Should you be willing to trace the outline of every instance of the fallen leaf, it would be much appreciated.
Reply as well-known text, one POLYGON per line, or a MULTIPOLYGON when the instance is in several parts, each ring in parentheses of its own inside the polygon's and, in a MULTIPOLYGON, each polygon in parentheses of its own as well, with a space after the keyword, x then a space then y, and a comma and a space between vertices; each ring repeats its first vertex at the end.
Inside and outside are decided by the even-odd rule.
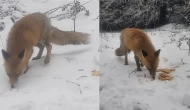
POLYGON ((93 70, 92 72, 92 76, 99 76, 100 74, 100 72, 96 70, 93 70))

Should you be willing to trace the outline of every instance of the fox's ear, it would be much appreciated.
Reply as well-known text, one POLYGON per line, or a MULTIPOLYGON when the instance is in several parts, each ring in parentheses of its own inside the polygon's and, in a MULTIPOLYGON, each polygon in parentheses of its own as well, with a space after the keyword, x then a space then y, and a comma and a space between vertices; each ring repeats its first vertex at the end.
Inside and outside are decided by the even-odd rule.
POLYGON ((146 51, 142 50, 142 53, 144 57, 148 56, 148 53, 146 51))
POLYGON ((24 49, 19 53, 18 58, 22 59, 23 58, 25 53, 25 49, 24 49))
POLYGON ((157 50, 154 54, 157 58, 158 57, 160 53, 161 50, 159 50, 161 49, 157 50))
POLYGON ((8 52, 6 52, 3 48, 2 50, 2 54, 5 60, 7 60, 10 56, 8 52))

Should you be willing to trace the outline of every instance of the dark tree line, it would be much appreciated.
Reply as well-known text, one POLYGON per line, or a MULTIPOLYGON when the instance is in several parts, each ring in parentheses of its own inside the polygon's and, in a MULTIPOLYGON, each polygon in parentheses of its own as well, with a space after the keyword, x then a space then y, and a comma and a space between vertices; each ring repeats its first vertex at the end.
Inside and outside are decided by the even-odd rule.
POLYGON ((163 25, 169 23, 175 23, 189 25, 190 23, 190 0, 100 0, 100 31, 115 31, 120 30, 127 27, 146 28, 155 28, 163 25))

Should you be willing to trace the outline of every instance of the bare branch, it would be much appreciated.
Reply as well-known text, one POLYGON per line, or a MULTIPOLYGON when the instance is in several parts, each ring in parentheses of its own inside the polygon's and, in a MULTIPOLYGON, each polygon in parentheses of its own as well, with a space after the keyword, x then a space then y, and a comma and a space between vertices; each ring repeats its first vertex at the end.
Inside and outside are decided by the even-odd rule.
POLYGON ((84 5, 94 0, 91 0, 87 2, 81 5, 84 5))
POLYGON ((81 78, 88 77, 86 76, 82 76, 78 78, 75 80, 79 80, 81 78))
POLYGON ((133 70, 130 74, 129 72, 129 77, 130 79, 130 75, 134 72, 136 73, 137 69, 133 70))
POLYGON ((78 86, 81 94, 82 94, 82 89, 81 91, 80 85, 74 82, 70 81, 67 80, 67 82, 74 84, 78 86))

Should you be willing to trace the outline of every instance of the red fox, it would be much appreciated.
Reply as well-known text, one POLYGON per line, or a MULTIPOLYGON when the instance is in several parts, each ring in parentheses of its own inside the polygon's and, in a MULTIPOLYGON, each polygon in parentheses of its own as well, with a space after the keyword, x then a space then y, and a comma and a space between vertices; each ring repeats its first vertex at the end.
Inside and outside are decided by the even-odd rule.
POLYGON ((5 70, 9 78, 10 84, 13 89, 18 79, 22 74, 27 72, 28 68, 28 63, 31 56, 33 52, 33 47, 36 46, 40 49, 36 57, 35 57, 31 60, 36 60, 41 58, 44 48, 48 49, 47 50, 47 54, 45 58, 44 63, 47 64, 50 62, 50 56, 52 48, 52 45, 49 43, 54 43, 59 45, 74 44, 74 45, 79 44, 88 44, 89 42, 89 34, 79 32, 63 31, 62 31, 51 25, 50 20, 45 14, 39 13, 34 13, 27 15, 16 22, 11 29, 8 35, 6 51, 2 49, 2 53, 4 60, 4 62, 5 70))
POLYGON ((156 51, 152 43, 147 34, 143 31, 139 29, 133 28, 127 28, 122 31, 120 38, 120 47, 115 50, 116 57, 117 56, 124 56, 125 54, 125 65, 128 65, 128 57, 127 57, 131 50, 134 51, 134 57, 136 62, 137 70, 138 71, 142 71, 140 67, 140 66, 142 67, 145 65, 153 79, 155 79, 156 71, 157 67, 159 63, 159 59, 160 49, 156 51))

